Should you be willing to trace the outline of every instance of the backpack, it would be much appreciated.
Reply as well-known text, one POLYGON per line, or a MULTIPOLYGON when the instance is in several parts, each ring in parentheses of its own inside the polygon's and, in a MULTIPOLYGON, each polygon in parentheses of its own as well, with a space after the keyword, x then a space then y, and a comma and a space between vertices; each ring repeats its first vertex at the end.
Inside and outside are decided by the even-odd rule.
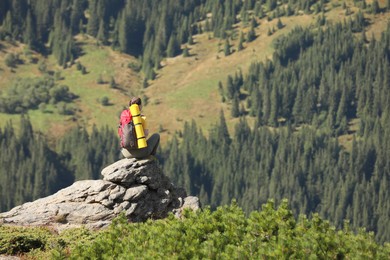
POLYGON ((137 140, 134 123, 133 124, 132 116, 128 109, 122 111, 120 118, 120 123, 118 127, 118 132, 120 139, 120 144, 122 148, 131 149, 137 149, 137 140))

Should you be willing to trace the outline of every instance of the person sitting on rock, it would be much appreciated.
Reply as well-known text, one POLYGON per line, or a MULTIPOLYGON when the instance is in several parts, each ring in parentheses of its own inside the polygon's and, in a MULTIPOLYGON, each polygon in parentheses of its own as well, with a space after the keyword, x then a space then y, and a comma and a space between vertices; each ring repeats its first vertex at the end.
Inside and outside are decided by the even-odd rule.
POLYGON ((159 144, 160 139, 160 135, 158 133, 154 133, 151 137, 146 140, 148 136, 149 131, 146 127, 146 117, 139 112, 142 110, 142 100, 138 97, 133 97, 129 102, 129 109, 123 110, 120 117, 120 121, 118 131, 121 141, 121 151, 122 155, 126 158, 134 158, 138 159, 145 158, 151 155, 155 155, 159 144), (138 115, 132 114, 130 110, 132 109, 140 113, 138 115), (143 125, 140 131, 140 125, 143 125), (131 106, 135 104, 139 106, 131 106), (141 123, 133 122, 136 121, 141 123))

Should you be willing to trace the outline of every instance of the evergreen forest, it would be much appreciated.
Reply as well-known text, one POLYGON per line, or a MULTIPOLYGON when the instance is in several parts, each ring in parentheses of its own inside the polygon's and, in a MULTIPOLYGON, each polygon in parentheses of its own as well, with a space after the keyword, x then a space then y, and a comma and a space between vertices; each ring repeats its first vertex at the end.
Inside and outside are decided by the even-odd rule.
MULTIPOLYGON (((177 186, 183 187, 189 194, 197 196, 209 210, 198 218, 204 229, 208 231, 207 220, 226 222, 223 215, 231 213, 239 232, 236 236, 222 224, 206 238, 192 230, 187 233, 205 242, 202 248, 189 247, 179 258, 195 257, 193 249, 199 251, 202 258, 247 257, 284 257, 301 258, 304 254, 302 247, 312 243, 310 235, 319 236, 324 229, 330 237, 322 238, 344 243, 343 252, 335 250, 336 245, 329 243, 325 249, 313 245, 312 253, 323 258, 355 257, 365 258, 364 252, 376 252, 353 245, 357 240, 382 244, 390 240, 390 21, 378 36, 366 35, 370 21, 366 15, 387 15, 390 11, 390 1, 351 1, 360 11, 352 12, 345 6, 349 18, 331 24, 325 18, 329 7, 338 5, 340 1, 268 0, 177 0, 1 0, 0 5, 0 41, 21 42, 40 54, 55 57, 58 66, 66 69, 74 65, 83 50, 74 38, 82 33, 96 39, 96 44, 110 47, 114 51, 136 56, 141 61, 140 70, 146 82, 155 79, 164 58, 186 55, 194 35, 209 33, 225 42, 223 52, 225 56, 233 55, 230 40, 239 39, 238 52, 257 37, 254 31, 260 19, 278 20, 277 26, 279 30, 285 26, 280 18, 308 14, 316 15, 316 21, 309 26, 298 26, 273 41, 273 57, 252 63, 248 70, 226 75, 226 79, 215 86, 221 102, 229 108, 224 111, 214 111, 220 117, 209 132, 205 132, 195 119, 185 123, 158 151, 158 159, 165 172, 177 186), (267 219, 257 211, 270 200, 283 207, 278 211, 269 210, 270 221, 288 220, 283 227, 267 230, 256 231, 256 221, 267 219), (251 242, 259 250, 269 242, 280 249, 273 255, 264 251, 243 251, 251 242), (208 239, 225 231, 231 242, 208 239), (372 233, 363 238, 351 235, 363 228, 372 233), (329 224, 339 229, 346 228, 346 219, 349 223, 345 236, 329 228, 329 224), (234 29, 237 23, 247 24, 247 30, 238 33, 234 29), (307 234, 308 240, 294 241, 299 232, 307 234), (233 131, 229 130, 227 117, 235 119, 233 131), (288 247, 298 249, 293 252, 282 251, 288 247), (233 241, 245 241, 241 248, 233 241), (227 207, 234 199, 238 205, 227 207), (222 249, 216 253, 212 247, 222 249), (314 217, 310 221, 303 216, 314 217)), ((99 179, 101 169, 121 158, 116 126, 94 126, 90 132, 81 125, 67 132, 54 141, 32 127, 28 111, 59 103, 59 115, 75 114, 72 104, 78 97, 50 75, 36 79, 21 79, 9 89, 0 93, 0 113, 21 114, 18 126, 8 121, 0 130, 0 213, 16 206, 51 194, 81 179, 99 179)), ((110 231, 100 234, 88 253, 106 251, 111 232, 118 232, 125 238, 131 227, 121 230, 114 225, 110 231)), ((166 225, 176 225, 176 229, 190 228, 192 224, 175 222, 171 219, 158 223, 153 238, 166 225)), ((144 245, 150 257, 158 257, 152 244, 144 245)), ((11 69, 18 62, 17 57, 8 57, 7 64, 11 69)), ((182 241, 179 233, 172 229, 170 240, 182 241)), ((76 257, 86 257, 80 248, 74 248, 76 257)), ((173 243, 167 252, 179 254, 173 243)), ((369 255, 377 259, 383 255, 369 255)), ((123 226, 119 219, 116 225, 123 226)))
POLYGON ((228 203, 233 197, 248 212, 261 206, 269 197, 279 201, 283 198, 288 198, 295 214, 317 212, 341 226, 343 219, 350 219, 353 227, 363 226, 376 232, 378 241, 389 241, 390 204, 388 188, 390 181, 389 149, 390 109, 389 75, 390 25, 379 40, 373 40, 367 45, 361 37, 351 41, 353 37, 351 24, 338 24, 326 30, 319 30, 315 33, 298 28, 277 43, 279 46, 272 61, 252 64, 248 74, 244 76, 228 76, 225 92, 234 98, 240 96, 249 104, 249 115, 256 118, 255 127, 251 128, 243 115, 248 111, 238 109, 241 117, 232 136, 228 133, 224 113, 220 114, 220 121, 207 138, 198 128, 195 122, 186 124, 179 139, 175 138, 167 145, 163 156, 165 171, 193 194, 199 194, 203 202, 215 206, 228 203), (290 56, 290 49, 299 50, 299 59, 290 56), (347 137, 352 139, 348 146, 342 145, 341 139, 347 137))

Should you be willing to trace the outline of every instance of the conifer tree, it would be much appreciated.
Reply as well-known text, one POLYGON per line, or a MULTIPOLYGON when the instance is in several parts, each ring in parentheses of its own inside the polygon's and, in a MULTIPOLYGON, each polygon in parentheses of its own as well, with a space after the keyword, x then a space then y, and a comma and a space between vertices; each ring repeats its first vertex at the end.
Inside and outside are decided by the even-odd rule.
POLYGON ((256 39, 255 25, 256 23, 255 24, 254 19, 253 17, 251 24, 250 30, 248 32, 247 37, 246 41, 247 39, 247 42, 250 42, 256 39))
POLYGON ((270 97, 270 90, 267 88, 269 87, 265 87, 264 91, 262 92, 263 96, 262 103, 262 120, 265 124, 268 122, 270 114, 270 106, 271 102, 270 97))
POLYGON ((183 50, 183 57, 189 57, 190 55, 188 46, 186 45, 183 50))
POLYGON ((98 0, 92 0, 90 1, 89 2, 89 17, 87 27, 87 33, 92 36, 95 38, 99 30, 99 26, 100 20, 98 16, 97 8, 98 0))
POLYGON ((12 18, 12 22, 13 30, 12 32, 14 39, 20 40, 20 38, 23 34, 24 21, 22 20, 26 17, 28 9, 28 4, 27 0, 13 0, 12 2, 11 0, 11 4, 12 14, 11 12, 12 18))
POLYGON ((10 33, 8 34, 12 34, 13 30, 13 26, 12 21, 11 13, 9 10, 6 15, 5 19, 2 25, 2 28, 5 30, 3 31, 10 33))
POLYGON ((266 6, 267 5, 268 12, 273 11, 277 6, 277 1, 275 0, 267 0, 266 6))
POLYGON ((106 43, 107 45, 108 38, 107 33, 107 29, 105 23, 103 19, 101 19, 100 22, 99 29, 97 33, 96 37, 101 43, 105 45, 106 43))
POLYGON ((227 98, 231 100, 232 99, 234 98, 235 93, 235 89, 232 76, 230 75, 228 75, 226 85, 226 92, 227 98))
POLYGON ((77 33, 80 32, 81 28, 80 29, 80 24, 82 24, 83 15, 84 7, 83 9, 84 1, 85 0, 74 0, 73 3, 70 18, 70 25, 73 33, 77 33))
POLYGON ((340 124, 342 120, 343 120, 346 115, 347 110, 346 105, 346 101, 347 103, 346 90, 344 86, 343 90, 339 103, 336 115, 336 120, 337 124, 340 124))
POLYGON ((267 36, 271 36, 273 33, 270 28, 268 28, 267 35, 267 36))
POLYGON ((115 80, 114 76, 111 76, 110 81, 110 88, 116 88, 117 86, 117 84, 115 80))
POLYGON ((111 35, 112 39, 111 40, 111 46, 113 50, 117 50, 120 49, 119 36, 119 18, 117 18, 115 22, 115 26, 113 31, 111 35))
POLYGON ((225 93, 223 85, 221 81, 219 81, 218 86, 218 91, 221 97, 222 102, 225 102, 225 93))
POLYGON ((226 122, 226 120, 223 112, 221 109, 220 114, 219 123, 218 127, 217 136, 216 135, 217 140, 221 140, 222 143, 226 144, 230 144, 231 142, 231 140, 226 122))
POLYGON ((260 1, 256 1, 254 9, 254 15, 259 18, 261 19, 262 17, 263 19, 262 6, 260 1))
POLYGON ((279 102, 278 91, 276 86, 274 85, 272 88, 270 99, 270 109, 269 124, 272 125, 276 125, 278 114, 278 110, 280 106, 279 102))
POLYGON ((124 12, 122 12, 119 19, 118 32, 118 38, 119 48, 121 52, 123 52, 127 53, 128 51, 128 31, 130 30, 126 16, 124 12))
POLYGON ((27 14, 26 23, 24 34, 24 41, 30 48, 34 48, 36 43, 36 37, 35 26, 36 28, 35 22, 32 16, 31 10, 29 10, 27 14))
POLYGON ((289 16, 293 15, 294 12, 291 7, 290 4, 287 4, 286 11, 286 15, 289 16))
POLYGON ((3 24, 3 21, 5 17, 7 12, 9 11, 8 8, 8 3, 5 1, 0 1, 0 24, 3 24))
POLYGON ((277 27, 278 29, 282 29, 284 27, 283 22, 282 24, 280 17, 277 22, 277 27))
POLYGON ((373 0, 371 8, 372 13, 374 14, 378 14, 380 11, 380 7, 378 1, 379 0, 373 0))
POLYGON ((205 24, 205 31, 208 32, 212 30, 211 26, 210 21, 207 17, 206 19, 205 24))
POLYGON ((187 41, 189 45, 193 45, 194 43, 193 35, 190 33, 190 35, 188 37, 188 41, 187 41))
POLYGON ((231 54, 231 50, 230 47, 231 49, 230 43, 228 38, 225 39, 224 50, 224 54, 225 56, 229 56, 231 54))
POLYGON ((177 55, 179 51, 180 46, 178 42, 175 34, 173 33, 172 33, 169 40, 167 50, 167 57, 173 57, 177 55))
POLYGON ((240 116, 239 101, 239 100, 237 92, 234 96, 232 105, 231 116, 235 118, 240 116))
POLYGON ((262 107, 260 94, 258 89, 256 88, 252 91, 251 95, 251 99, 250 113, 249 111, 250 116, 255 116, 260 117, 261 115, 260 110, 261 112, 261 107, 262 107))
POLYGON ((239 42, 237 48, 238 51, 242 51, 240 50, 244 49, 243 42, 245 41, 244 37, 245 38, 243 33, 241 30, 240 35, 239 42))

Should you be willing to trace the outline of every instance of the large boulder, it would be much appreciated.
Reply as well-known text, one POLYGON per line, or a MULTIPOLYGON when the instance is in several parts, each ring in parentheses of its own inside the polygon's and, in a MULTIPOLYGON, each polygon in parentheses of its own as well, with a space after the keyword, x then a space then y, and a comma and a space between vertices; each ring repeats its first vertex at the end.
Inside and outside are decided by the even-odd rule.
POLYGON ((188 208, 195 210, 200 209, 199 198, 187 195, 184 189, 175 187, 162 171, 154 158, 150 157, 144 160, 124 159, 118 161, 102 170, 103 180, 89 180, 77 181, 72 185, 50 196, 20 205, 5 213, 0 213, 0 223, 18 225, 41 226, 43 225, 61 229, 83 225, 93 228, 103 227, 111 223, 112 219, 123 212, 131 222, 138 222, 147 220, 164 218, 171 212, 180 217, 183 209, 188 208))

